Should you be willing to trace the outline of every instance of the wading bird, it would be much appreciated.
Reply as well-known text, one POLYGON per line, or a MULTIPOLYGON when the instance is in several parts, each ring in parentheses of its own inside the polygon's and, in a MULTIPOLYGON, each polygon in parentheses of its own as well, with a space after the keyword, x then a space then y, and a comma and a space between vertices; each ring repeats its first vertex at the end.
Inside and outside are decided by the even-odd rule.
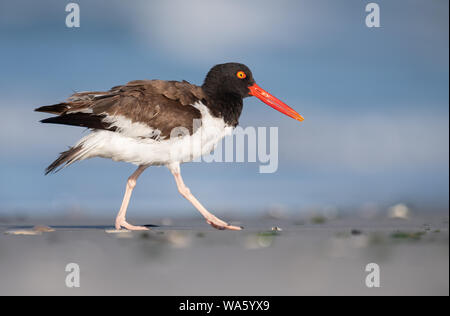
POLYGON ((133 226, 126 221, 126 214, 130 198, 138 178, 147 167, 154 165, 166 165, 173 175, 179 191, 204 217, 209 224, 218 229, 239 230, 243 228, 230 225, 207 211, 184 183, 180 173, 180 164, 192 160, 213 150, 215 145, 237 125, 243 106, 243 99, 250 96, 255 96, 271 107, 297 120, 302 121, 302 117, 290 107, 261 88, 256 84, 249 67, 238 63, 227 63, 217 65, 210 69, 202 86, 197 86, 185 81, 140 80, 132 81, 124 85, 114 87, 105 92, 81 92, 73 94, 64 102, 53 105, 38 107, 35 111, 58 115, 44 120, 40 122, 88 127, 92 132, 68 150, 61 153, 57 159, 47 167, 46 174, 57 171, 77 161, 95 157, 101 157, 135 164, 139 167, 128 179, 122 203, 115 221, 115 229, 147 230, 146 226, 133 226), (191 151, 192 143, 200 144, 199 150, 191 151))

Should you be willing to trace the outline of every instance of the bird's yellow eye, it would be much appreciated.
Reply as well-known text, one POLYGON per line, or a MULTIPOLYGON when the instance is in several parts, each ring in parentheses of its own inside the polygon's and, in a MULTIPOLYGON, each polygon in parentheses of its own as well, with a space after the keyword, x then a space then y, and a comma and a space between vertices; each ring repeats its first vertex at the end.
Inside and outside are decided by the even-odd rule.
POLYGON ((242 71, 238 71, 236 75, 239 79, 243 79, 246 78, 246 74, 242 71))

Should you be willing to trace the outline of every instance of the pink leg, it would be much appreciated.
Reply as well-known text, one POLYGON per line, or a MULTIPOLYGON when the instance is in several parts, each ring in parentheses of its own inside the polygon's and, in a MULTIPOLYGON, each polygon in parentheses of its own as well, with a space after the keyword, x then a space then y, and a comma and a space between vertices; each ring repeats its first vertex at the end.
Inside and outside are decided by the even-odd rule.
POLYGON ((135 226, 127 223, 126 218, 126 214, 130 198, 133 190, 136 185, 136 182, 138 178, 142 173, 148 166, 139 166, 138 168, 128 179, 124 196, 121 207, 117 215, 115 222, 115 228, 119 231, 122 227, 129 230, 148 230, 148 228, 141 226, 135 226))
POLYGON ((192 203, 195 208, 203 215, 207 222, 209 224, 215 228, 221 230, 225 229, 234 230, 241 230, 243 227, 234 226, 230 225, 222 220, 218 218, 206 210, 197 199, 193 196, 188 187, 184 183, 180 173, 179 165, 169 167, 169 168, 174 176, 178 189, 182 196, 192 203))

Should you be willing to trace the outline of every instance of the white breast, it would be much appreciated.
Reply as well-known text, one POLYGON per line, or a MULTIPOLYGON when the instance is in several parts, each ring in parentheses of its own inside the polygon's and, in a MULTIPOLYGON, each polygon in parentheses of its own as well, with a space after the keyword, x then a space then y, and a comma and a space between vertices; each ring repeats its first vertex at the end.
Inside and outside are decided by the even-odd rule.
POLYGON ((167 165, 175 162, 188 162, 212 151, 217 143, 226 135, 231 134, 233 127, 226 124, 222 118, 213 117, 210 113, 208 108, 203 103, 199 102, 193 105, 202 112, 201 122, 194 122, 194 128, 195 132, 190 136, 187 132, 182 136, 176 137, 180 131, 173 131, 171 137, 163 140, 144 139, 140 138, 130 137, 130 134, 125 135, 115 132, 101 130, 97 130, 82 139, 76 146, 82 146, 78 159, 82 160, 93 157, 101 157, 108 158, 118 161, 123 161, 132 163, 138 165, 167 165), (200 127, 195 130, 196 125, 200 127))

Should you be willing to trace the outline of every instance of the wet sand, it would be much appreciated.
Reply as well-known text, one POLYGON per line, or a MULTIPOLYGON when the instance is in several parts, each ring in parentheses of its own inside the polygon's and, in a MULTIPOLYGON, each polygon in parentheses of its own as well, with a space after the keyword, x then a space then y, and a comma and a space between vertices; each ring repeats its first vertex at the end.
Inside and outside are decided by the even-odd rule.
POLYGON ((448 212, 409 219, 391 219, 387 218, 365 219, 351 216, 336 219, 314 218, 290 219, 246 218, 241 224, 245 226, 244 231, 216 231, 199 219, 172 219, 161 226, 161 220, 129 220, 136 224, 148 223, 158 225, 148 232, 108 233, 112 226, 104 224, 108 221, 88 219, 84 221, 39 219, 21 222, 5 221, 0 225, 0 295, 376 295, 449 295, 449 245, 448 212), (367 273, 365 269, 368 263, 377 263, 380 267, 381 288, 368 288, 365 284, 367 273), (65 284, 66 274, 65 268, 68 263, 77 263, 80 268, 80 288, 68 288, 65 284), (48 225, 50 230, 40 228, 36 234, 20 234, 30 232, 35 224, 48 225), (275 226, 282 230, 272 231, 275 226))

